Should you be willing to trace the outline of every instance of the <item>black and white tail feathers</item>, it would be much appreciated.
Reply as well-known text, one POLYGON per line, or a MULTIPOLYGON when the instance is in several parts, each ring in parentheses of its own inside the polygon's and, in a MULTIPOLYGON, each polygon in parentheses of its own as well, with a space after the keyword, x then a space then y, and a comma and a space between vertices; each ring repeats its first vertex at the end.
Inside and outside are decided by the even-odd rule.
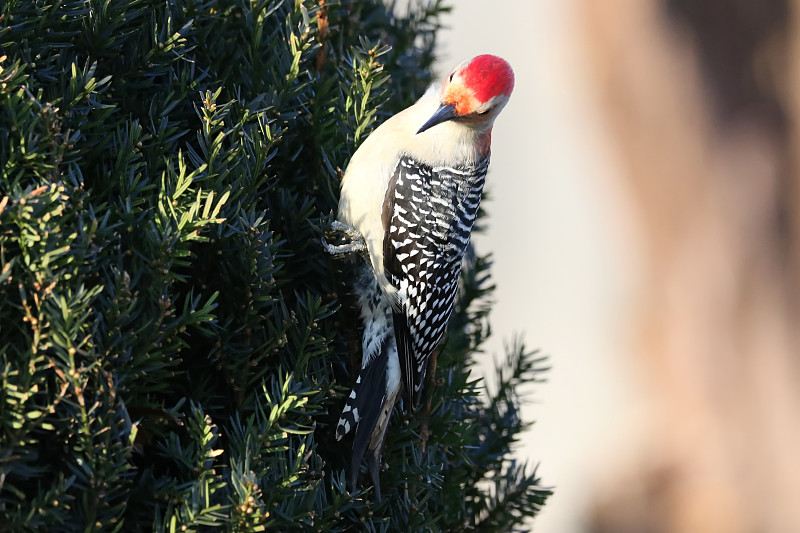
POLYGON ((400 387, 400 372, 391 306, 382 293, 370 265, 364 265, 355 288, 358 296, 364 328, 362 347, 363 351, 361 370, 337 424, 336 437, 339 441, 355 427, 350 483, 353 491, 357 481, 361 460, 366 452, 377 500, 381 498, 379 478, 381 451, 387 427, 400 387))

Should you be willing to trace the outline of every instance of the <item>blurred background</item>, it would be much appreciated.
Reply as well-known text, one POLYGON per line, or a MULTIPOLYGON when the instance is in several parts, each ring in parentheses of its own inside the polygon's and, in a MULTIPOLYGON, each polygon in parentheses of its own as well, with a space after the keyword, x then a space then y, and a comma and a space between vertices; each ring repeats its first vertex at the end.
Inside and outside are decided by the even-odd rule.
POLYGON ((533 526, 540 533, 800 532, 800 170, 797 157, 800 152, 800 0, 497 0, 458 0, 441 37, 439 74, 474 54, 491 53, 507 58, 516 71, 516 87, 511 102, 495 124, 486 232, 474 238, 480 253, 493 253, 497 303, 491 318, 495 334, 487 352, 487 370, 516 333, 523 333, 527 345, 550 355, 549 383, 532 387, 526 417, 536 422, 519 451, 539 466, 542 481, 556 492, 533 526))

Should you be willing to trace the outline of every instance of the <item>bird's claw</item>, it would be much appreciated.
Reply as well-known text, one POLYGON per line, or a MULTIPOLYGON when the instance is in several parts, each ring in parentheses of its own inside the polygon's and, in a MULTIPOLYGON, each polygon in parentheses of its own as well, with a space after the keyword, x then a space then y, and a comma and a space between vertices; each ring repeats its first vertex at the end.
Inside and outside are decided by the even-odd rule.
POLYGON ((366 250, 366 244, 362 235, 355 229, 341 222, 335 220, 331 223, 330 230, 334 232, 338 232, 343 234, 351 241, 341 245, 332 245, 327 242, 323 236, 321 240, 323 248, 331 255, 338 255, 366 250))

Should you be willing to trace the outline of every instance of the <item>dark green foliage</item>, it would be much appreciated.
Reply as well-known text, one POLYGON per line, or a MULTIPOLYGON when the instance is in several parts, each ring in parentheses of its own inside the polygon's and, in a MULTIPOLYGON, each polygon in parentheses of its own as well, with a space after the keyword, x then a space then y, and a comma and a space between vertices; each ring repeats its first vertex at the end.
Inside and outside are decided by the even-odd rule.
POLYGON ((384 503, 376 506, 368 489, 350 496, 344 486, 350 444, 334 441, 334 425, 360 358, 357 314, 349 290, 353 265, 326 256, 318 242, 336 207, 340 175, 353 151, 383 117, 410 103, 429 83, 435 37, 444 8, 439 1, 423 2, 402 16, 375 0, 354 3, 246 0, 10 0, 0 3, 0 466, 0 522, 4 531, 191 531, 215 527, 233 531, 307 531, 511 530, 537 511, 548 493, 511 460, 509 448, 523 428, 515 388, 536 376, 539 362, 519 347, 511 353, 497 393, 489 398, 469 373, 472 358, 487 334, 488 265, 474 259, 428 397, 430 407, 412 420, 397 410, 385 450, 384 503))

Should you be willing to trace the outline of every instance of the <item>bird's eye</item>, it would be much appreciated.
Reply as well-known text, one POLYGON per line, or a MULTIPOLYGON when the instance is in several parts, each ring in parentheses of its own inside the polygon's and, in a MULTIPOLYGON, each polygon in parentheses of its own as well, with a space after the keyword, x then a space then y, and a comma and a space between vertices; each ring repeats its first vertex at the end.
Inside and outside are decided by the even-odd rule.
POLYGON ((449 77, 449 82, 452 82, 454 78, 454 74, 456 73, 452 72, 449 77))

